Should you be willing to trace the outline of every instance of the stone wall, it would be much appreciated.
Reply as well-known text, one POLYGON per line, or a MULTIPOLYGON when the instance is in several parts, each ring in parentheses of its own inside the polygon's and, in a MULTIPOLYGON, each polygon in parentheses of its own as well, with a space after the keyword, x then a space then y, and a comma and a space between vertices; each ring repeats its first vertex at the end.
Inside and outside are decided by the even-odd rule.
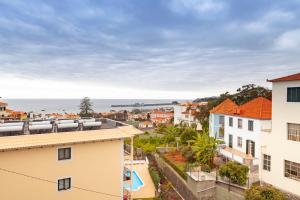
POLYGON ((190 190, 185 180, 177 174, 177 172, 162 159, 156 154, 154 156, 159 168, 160 168, 162 172, 165 176, 172 184, 175 189, 176 189, 185 200, 199 200, 195 194, 190 190))

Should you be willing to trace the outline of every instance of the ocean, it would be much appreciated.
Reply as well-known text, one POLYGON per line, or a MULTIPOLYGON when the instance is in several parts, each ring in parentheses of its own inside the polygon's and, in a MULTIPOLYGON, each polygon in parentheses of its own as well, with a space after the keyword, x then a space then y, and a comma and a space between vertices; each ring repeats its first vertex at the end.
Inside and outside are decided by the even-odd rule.
MULTIPOLYGON (((8 103, 8 108, 14 110, 19 111, 41 113, 79 113, 79 106, 81 99, 0 99, 0 101, 8 103)), ((172 107, 170 106, 164 106, 130 107, 126 107, 122 108, 118 107, 111 107, 111 105, 142 103, 146 104, 161 103, 170 103, 173 101, 178 101, 180 102, 185 100, 167 99, 110 99, 91 99, 93 106, 93 110, 96 112, 106 112, 112 110, 131 110, 135 108, 150 109, 161 107, 172 107)))

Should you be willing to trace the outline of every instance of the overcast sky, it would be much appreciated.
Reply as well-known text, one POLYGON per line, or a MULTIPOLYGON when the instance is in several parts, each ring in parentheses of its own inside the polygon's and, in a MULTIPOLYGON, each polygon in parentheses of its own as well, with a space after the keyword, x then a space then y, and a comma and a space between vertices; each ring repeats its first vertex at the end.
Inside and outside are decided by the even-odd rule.
POLYGON ((186 99, 215 95, 228 91, 233 91, 244 84, 253 83, 270 87, 265 79, 300 72, 300 0, 138 0, 96 0, 92 1, 78 0, 63 1, 59 0, 38 1, 28 0, 0 0, 0 95, 4 98, 80 98, 86 96, 94 98, 167 98, 186 99))

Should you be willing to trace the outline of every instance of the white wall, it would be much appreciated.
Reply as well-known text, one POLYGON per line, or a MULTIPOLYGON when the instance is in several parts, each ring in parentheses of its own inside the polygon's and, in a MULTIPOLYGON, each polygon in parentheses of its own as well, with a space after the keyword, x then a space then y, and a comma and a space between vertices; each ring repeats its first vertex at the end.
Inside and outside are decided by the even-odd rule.
POLYGON ((176 105, 175 107, 174 105, 174 125, 180 124, 180 123, 182 119, 182 112, 184 112, 186 108, 185 106, 176 105))
POLYGON ((271 170, 270 172, 263 170, 260 171, 260 178, 265 182, 272 184, 277 187, 284 190, 295 194, 300 196, 300 181, 293 180, 288 178, 284 177, 284 160, 294 161, 292 162, 300 163, 300 142, 292 141, 287 140, 287 123, 300 123, 300 103, 293 103, 287 102, 287 87, 300 87, 300 81, 290 81, 288 82, 281 82, 273 83, 272 110, 272 133, 268 134, 266 133, 262 139, 262 144, 266 146, 263 150, 263 153, 271 155, 271 170))
POLYGON ((261 150, 260 151, 261 145, 261 135, 262 125, 267 126, 267 124, 271 125, 271 120, 263 120, 248 118, 232 116, 227 116, 226 114, 225 119, 225 129, 224 140, 226 144, 226 146, 229 146, 229 134, 233 135, 233 149, 239 150, 240 151, 244 153, 246 153, 246 140, 250 140, 255 142, 255 157, 259 159, 260 158, 261 150), (253 121, 253 131, 249 131, 248 128, 248 123, 249 119, 253 121), (242 137, 242 147, 238 147, 238 137, 242 137), (238 128, 238 119, 242 119, 242 129, 238 128), (232 117, 233 119, 233 127, 229 127, 229 118, 232 117))

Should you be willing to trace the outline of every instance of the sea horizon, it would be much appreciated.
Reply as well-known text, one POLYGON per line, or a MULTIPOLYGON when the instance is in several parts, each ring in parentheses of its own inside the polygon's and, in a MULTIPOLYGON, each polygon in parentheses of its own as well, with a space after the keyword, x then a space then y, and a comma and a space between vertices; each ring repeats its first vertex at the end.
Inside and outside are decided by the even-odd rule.
MULTIPOLYGON (((77 98, 1 98, 0 101, 8 103, 8 109, 11 109, 19 111, 39 113, 79 113, 79 106, 81 99, 77 98)), ((149 103, 170 103, 173 101, 178 101, 180 102, 189 100, 185 99, 97 99, 90 98, 93 104, 93 108, 94 112, 107 112, 113 110, 131 110, 135 108, 146 109, 151 109, 163 107, 173 107, 171 106, 157 106, 135 107, 111 107, 111 105, 142 103, 146 104, 149 103)))

